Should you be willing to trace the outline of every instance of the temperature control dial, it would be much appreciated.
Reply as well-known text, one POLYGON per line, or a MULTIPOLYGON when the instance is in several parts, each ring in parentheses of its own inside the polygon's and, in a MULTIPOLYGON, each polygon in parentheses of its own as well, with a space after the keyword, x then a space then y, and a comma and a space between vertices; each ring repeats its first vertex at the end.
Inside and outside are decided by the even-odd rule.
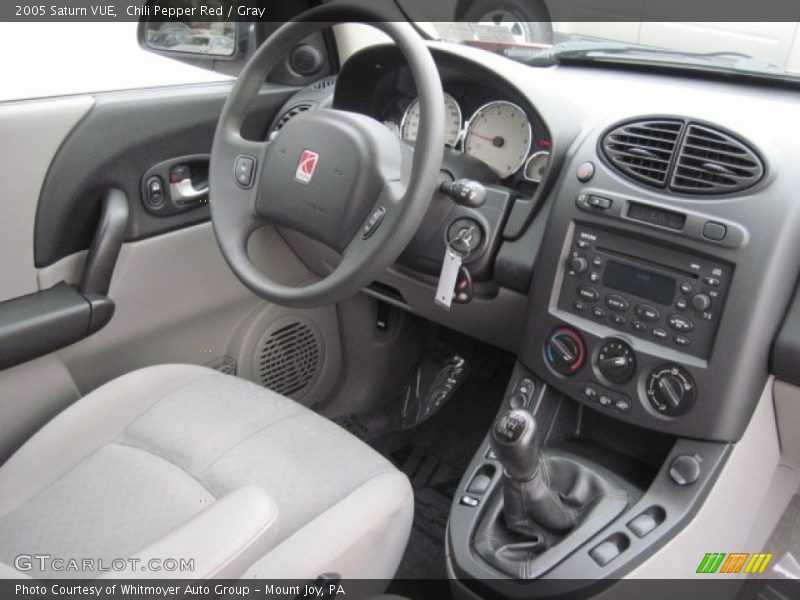
POLYGON ((578 332, 570 328, 562 327, 552 332, 545 343, 545 358, 552 369, 561 374, 567 376, 574 375, 583 367, 586 361, 586 351, 584 341, 578 332))
POLYGON ((651 373, 648 379, 646 389, 646 395, 651 405, 658 413, 668 416, 680 416, 688 412, 692 407, 696 398, 696 386, 690 374, 682 367, 675 365, 667 365, 657 369, 651 373))
POLYGON ((611 382, 620 385, 624 384, 631 380, 635 374, 637 365, 635 355, 633 350, 628 343, 621 340, 612 338, 606 341, 600 349, 597 357, 596 366, 601 375, 611 382))

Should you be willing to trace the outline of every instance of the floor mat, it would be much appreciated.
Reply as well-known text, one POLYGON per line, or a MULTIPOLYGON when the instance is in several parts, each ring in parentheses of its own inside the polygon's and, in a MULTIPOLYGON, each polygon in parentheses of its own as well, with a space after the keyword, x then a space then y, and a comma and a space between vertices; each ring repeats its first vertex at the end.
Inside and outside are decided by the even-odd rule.
POLYGON ((412 430, 385 434, 367 441, 377 450, 387 457, 410 478, 415 495, 415 512, 414 523, 406 553, 396 575, 397 580, 390 588, 390 592, 408 595, 414 591, 411 580, 446 579, 444 548, 446 527, 451 503, 458 483, 495 417, 510 377, 513 361, 497 352, 492 361, 476 358, 471 375, 452 399, 433 417, 412 430))

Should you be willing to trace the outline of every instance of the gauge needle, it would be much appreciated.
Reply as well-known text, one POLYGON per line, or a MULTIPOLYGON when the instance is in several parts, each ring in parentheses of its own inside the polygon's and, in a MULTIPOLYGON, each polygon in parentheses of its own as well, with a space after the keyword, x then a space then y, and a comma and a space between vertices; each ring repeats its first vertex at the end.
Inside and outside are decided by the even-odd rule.
POLYGON ((486 136, 473 132, 472 131, 472 135, 481 139, 491 142, 495 147, 500 148, 505 145, 505 139, 501 136, 490 137, 486 136))
POLYGON ((493 137, 486 136, 473 132, 472 135, 481 139, 488 141, 493 142, 495 138, 493 137))

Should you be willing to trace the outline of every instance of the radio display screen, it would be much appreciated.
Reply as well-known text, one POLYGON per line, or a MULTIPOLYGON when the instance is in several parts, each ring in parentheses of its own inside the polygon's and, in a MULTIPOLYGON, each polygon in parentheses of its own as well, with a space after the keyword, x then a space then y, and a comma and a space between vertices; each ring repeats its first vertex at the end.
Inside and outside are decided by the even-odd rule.
POLYGON ((607 287, 634 295, 669 307, 673 302, 676 290, 676 283, 675 279, 648 271, 613 261, 608 261, 604 272, 603 283, 607 287))

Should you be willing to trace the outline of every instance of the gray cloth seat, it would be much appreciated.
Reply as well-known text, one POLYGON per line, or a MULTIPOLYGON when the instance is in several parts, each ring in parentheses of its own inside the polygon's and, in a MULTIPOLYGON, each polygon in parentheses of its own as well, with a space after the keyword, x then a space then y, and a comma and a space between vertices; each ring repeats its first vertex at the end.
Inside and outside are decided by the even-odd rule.
MULTIPOLYGON (((338 426, 286 398, 245 381, 201 367, 166 365, 139 370, 114 380, 83 398, 51 421, 0 468, 0 576, 81 577, 100 575, 99 564, 122 558, 195 559, 193 572, 143 572, 150 577, 250 577, 312 580, 324 572, 336 572, 347 578, 392 578, 406 546, 413 516, 413 494, 407 478, 368 446, 338 426), (91 573, 64 571, 64 564, 19 563, 19 556, 39 554, 64 559, 98 559, 91 573)), ((144 576, 135 569, 124 576, 144 576)))

